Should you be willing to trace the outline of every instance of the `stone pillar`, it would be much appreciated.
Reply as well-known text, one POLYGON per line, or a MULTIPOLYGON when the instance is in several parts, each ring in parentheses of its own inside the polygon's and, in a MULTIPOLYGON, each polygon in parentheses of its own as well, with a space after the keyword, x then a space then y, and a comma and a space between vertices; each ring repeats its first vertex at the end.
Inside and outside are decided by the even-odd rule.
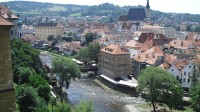
POLYGON ((15 102, 14 93, 13 78, 12 65, 11 56, 10 39, 10 28, 13 26, 9 21, 5 20, 1 15, 0 18, 0 112, 11 112, 15 111, 15 102))

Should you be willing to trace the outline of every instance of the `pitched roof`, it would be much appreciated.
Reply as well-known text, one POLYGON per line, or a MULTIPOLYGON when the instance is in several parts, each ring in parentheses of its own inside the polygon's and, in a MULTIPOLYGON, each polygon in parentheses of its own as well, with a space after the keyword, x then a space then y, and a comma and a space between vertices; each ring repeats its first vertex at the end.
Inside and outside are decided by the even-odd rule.
POLYGON ((0 16, 1 14, 4 18, 8 18, 17 19, 18 17, 12 13, 10 9, 5 5, 4 4, 0 4, 0 16))
POLYGON ((127 52, 119 45, 113 44, 111 44, 105 47, 106 48, 101 49, 101 52, 104 52, 115 55, 124 54, 128 54, 128 52, 127 52))
POLYGON ((64 26, 58 23, 40 23, 36 26, 39 27, 62 27, 64 26))
POLYGON ((0 26, 12 26, 13 24, 2 16, 0 14, 0 26))
POLYGON ((12 13, 8 7, 4 4, 0 4, 0 12, 7 13, 12 13))
POLYGON ((185 60, 181 60, 177 62, 174 64, 176 68, 180 71, 181 71, 192 61, 188 59, 183 59, 185 60))
POLYGON ((139 48, 142 44, 134 40, 130 40, 130 41, 126 43, 126 46, 132 48, 139 48))
POLYGON ((163 68, 161 69, 166 70, 170 68, 170 65, 168 63, 164 63, 160 65, 157 67, 163 68))
POLYGON ((158 57, 163 56, 164 56, 164 52, 157 46, 153 47, 150 49, 144 52, 139 54, 134 57, 134 60, 138 62, 146 62, 147 64, 154 65, 156 61, 158 58, 158 57))
POLYGON ((172 65, 178 58, 177 57, 177 56, 170 54, 165 54, 165 58, 166 62, 172 65))
POLYGON ((136 21, 144 21, 146 17, 145 9, 143 8, 131 8, 129 11, 128 15, 127 16, 127 20, 136 21))

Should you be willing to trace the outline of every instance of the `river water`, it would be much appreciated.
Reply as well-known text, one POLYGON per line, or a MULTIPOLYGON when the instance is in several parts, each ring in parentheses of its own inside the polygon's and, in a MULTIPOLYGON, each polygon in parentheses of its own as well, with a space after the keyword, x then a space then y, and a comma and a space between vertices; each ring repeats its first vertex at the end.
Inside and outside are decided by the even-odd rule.
MULTIPOLYGON (((92 101, 94 108, 95 112, 129 112, 125 107, 125 105, 130 104, 137 104, 144 103, 144 101, 142 98, 138 97, 130 97, 130 96, 114 92, 111 92, 107 91, 100 86, 92 79, 85 77, 85 74, 82 73, 81 75, 83 76, 82 78, 71 82, 69 87, 67 90, 68 95, 67 96, 69 102, 73 105, 75 105, 81 102, 86 100, 88 101, 92 101)), ((50 56, 43 54, 39 56, 45 64, 46 63, 47 65, 51 65, 51 56, 50 56)))

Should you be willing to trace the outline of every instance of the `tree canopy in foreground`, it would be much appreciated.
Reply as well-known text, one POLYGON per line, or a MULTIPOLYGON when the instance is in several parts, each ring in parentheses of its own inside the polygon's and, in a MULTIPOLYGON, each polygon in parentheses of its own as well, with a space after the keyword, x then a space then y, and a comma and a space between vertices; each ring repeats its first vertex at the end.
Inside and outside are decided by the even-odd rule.
POLYGON ((183 91, 180 85, 176 79, 166 71, 162 70, 161 68, 153 67, 146 67, 148 68, 144 69, 138 77, 138 85, 137 90, 138 92, 146 95, 146 100, 150 102, 152 104, 154 112, 156 112, 156 104, 158 101, 162 101, 166 103, 171 109, 176 107, 179 105, 181 105, 183 96, 183 91))

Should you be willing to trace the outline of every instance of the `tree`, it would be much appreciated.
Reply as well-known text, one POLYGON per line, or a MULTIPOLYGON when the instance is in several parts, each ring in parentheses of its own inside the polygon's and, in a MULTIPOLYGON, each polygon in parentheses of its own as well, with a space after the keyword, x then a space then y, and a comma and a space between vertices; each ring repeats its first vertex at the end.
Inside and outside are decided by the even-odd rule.
POLYGON ((94 40, 96 38, 97 34, 95 33, 90 32, 85 34, 86 43, 88 43, 88 44, 94 40))
POLYGON ((94 62, 98 63, 98 56, 100 52, 100 44, 98 43, 90 43, 88 47, 88 49, 90 61, 96 61, 94 62))
POLYGON ((78 58, 78 59, 86 64, 88 63, 90 59, 89 58, 89 53, 88 48, 83 48, 81 49, 80 49, 79 53, 78 53, 76 58, 78 58))
POLYGON ((82 102, 78 105, 75 107, 75 112, 94 112, 92 102, 84 101, 82 102))
POLYGON ((37 106, 38 106, 37 97, 38 97, 36 92, 33 87, 24 85, 20 86, 17 86, 16 91, 16 99, 17 103, 19 106, 19 108, 20 112, 30 112, 35 111, 37 106))
POLYGON ((56 106, 55 111, 56 112, 73 112, 72 108, 71 107, 68 103, 63 102, 61 103, 60 104, 56 106))
POLYGON ((86 48, 82 48, 79 52, 77 56, 77 58, 84 62, 86 64, 92 61, 96 61, 94 62, 98 63, 98 56, 100 52, 100 44, 98 43, 90 43, 88 47, 86 48))
POLYGON ((200 81, 199 81, 195 84, 197 85, 193 85, 190 91, 191 103, 192 105, 191 106, 193 110, 197 112, 200 111, 200 81))
POLYGON ((198 63, 194 63, 194 69, 193 67, 194 71, 192 77, 192 85, 195 86, 198 81, 198 79, 200 76, 200 64, 198 63))
POLYGON ((75 62, 68 58, 54 58, 52 62, 52 72, 53 74, 57 74, 59 76, 60 80, 57 82, 59 82, 59 86, 58 91, 57 91, 60 96, 61 94, 61 100, 63 99, 62 92, 63 92, 62 89, 64 86, 64 81, 66 81, 66 87, 67 89, 72 78, 73 79, 74 79, 78 77, 79 79, 80 75, 80 71, 78 67, 75 62))
POLYGON ((37 92, 39 96, 43 98, 46 102, 47 104, 49 102, 50 98, 50 88, 48 82, 43 78, 39 75, 35 74, 33 75, 31 75, 29 79, 30 81, 30 83, 29 84, 36 88, 37 88, 37 92))
MULTIPOLYGON (((162 68, 152 67, 147 67, 146 69, 142 70, 141 74, 138 77, 138 84, 137 90, 138 92, 143 94, 143 93, 147 95, 146 98, 147 101, 150 101, 153 107, 153 111, 156 112, 156 103, 160 100, 164 100, 161 98, 166 97, 166 94, 171 97, 171 98, 170 102, 166 102, 173 107, 175 105, 174 102, 173 103, 175 97, 174 94, 177 91, 175 91, 177 88, 175 88, 176 86, 177 85, 179 89, 179 86, 176 84, 178 83, 174 78, 174 77, 167 72, 161 69, 162 68)), ((177 98, 182 98, 178 96, 177 98)))
POLYGON ((168 106, 171 110, 171 111, 172 112, 172 108, 173 109, 183 104, 183 90, 181 86, 175 78, 172 78, 172 83, 171 83, 168 91, 164 91, 162 95, 162 98, 163 100, 168 106))
POLYGON ((53 112, 53 108, 57 103, 56 98, 52 97, 50 100, 50 103, 52 107, 52 112, 53 112))
POLYGON ((34 72, 36 71, 31 68, 27 67, 20 67, 18 68, 17 69, 17 75, 15 77, 17 78, 16 83, 18 84, 22 84, 29 83, 29 77, 33 74, 37 74, 34 72))
POLYGON ((49 35, 47 39, 47 40, 52 41, 53 41, 54 37, 54 35, 49 35))
POLYGON ((46 79, 47 73, 46 75, 46 71, 39 56, 40 52, 32 47, 32 46, 27 43, 24 42, 20 39, 16 39, 18 40, 13 40, 11 41, 12 53, 12 64, 14 76, 14 82, 18 76, 15 75, 18 75, 18 68, 21 67, 28 67, 34 69, 36 73, 42 75, 44 79, 45 77, 46 79))

